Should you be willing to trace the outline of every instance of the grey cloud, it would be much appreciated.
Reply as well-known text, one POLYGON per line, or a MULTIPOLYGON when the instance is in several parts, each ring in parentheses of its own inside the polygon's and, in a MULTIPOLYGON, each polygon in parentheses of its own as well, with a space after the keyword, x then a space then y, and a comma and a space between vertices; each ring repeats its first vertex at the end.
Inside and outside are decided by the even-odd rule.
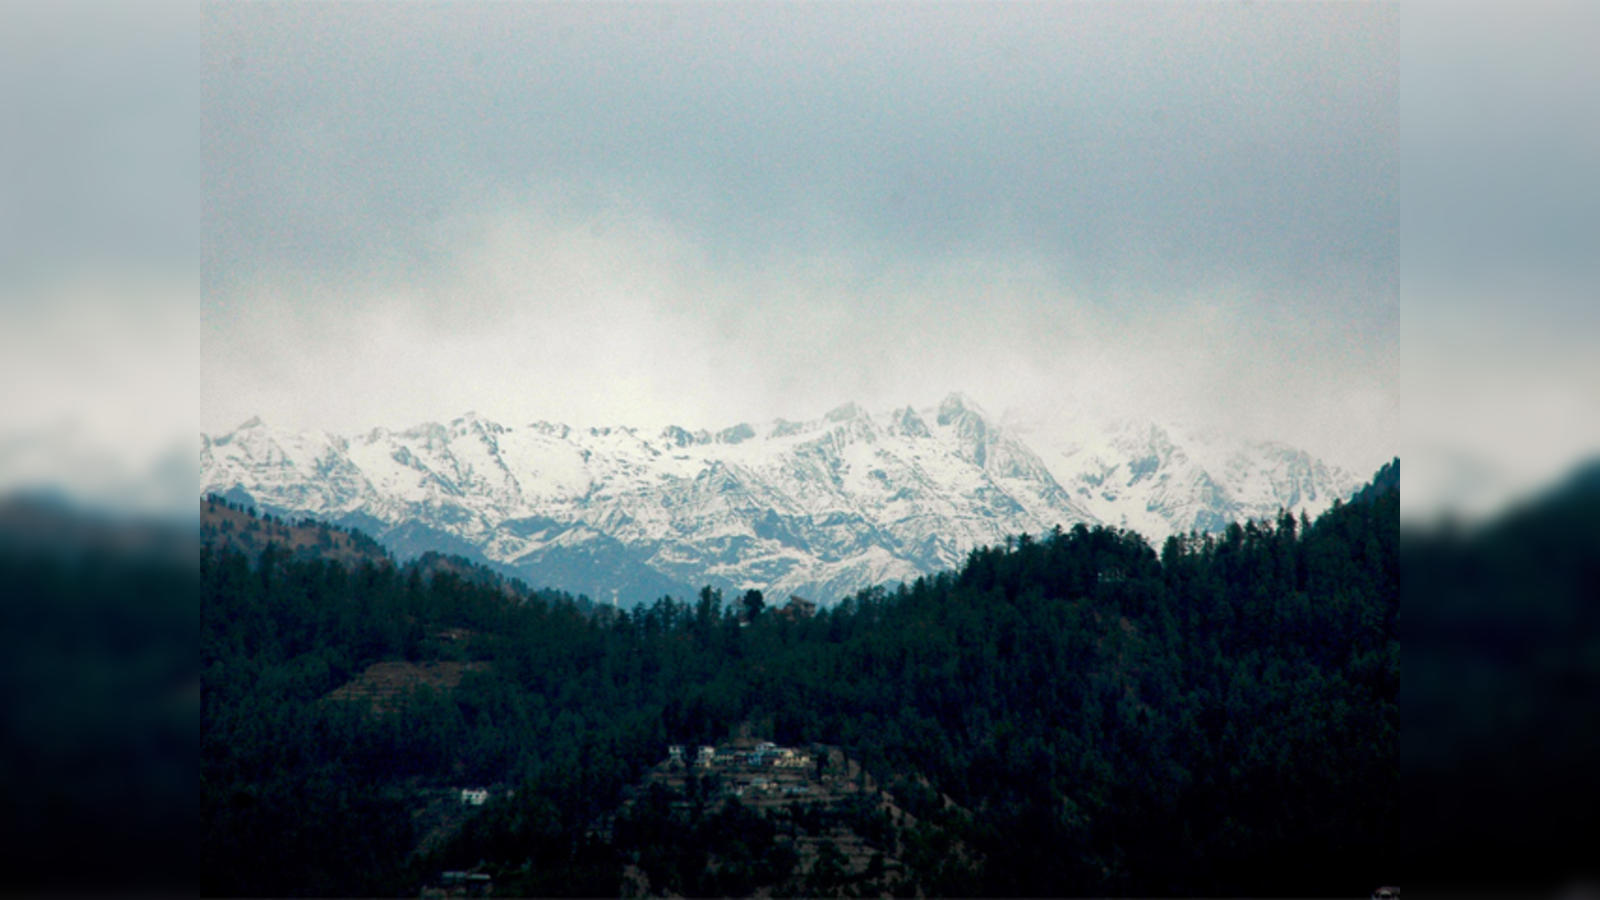
POLYGON ((233 5, 208 7, 206 128, 209 262, 232 269, 262 260, 326 267, 367 259, 424 264, 434 254, 429 225, 458 208, 551 181, 620 185, 722 253, 778 254, 844 245, 927 257, 960 248, 1029 246, 1089 283, 1123 277, 1152 283, 1248 267, 1274 272, 1389 265, 1394 238, 1393 146, 1397 101, 1392 8, 1372 5, 1276 6, 902 5, 611 6, 494 4, 438 6, 233 5))
POLYGON ((1397 68, 1394 7, 1374 4, 851 4, 645 4, 263 5, 206 6, 203 87, 205 396, 218 417, 272 410, 403 421, 501 402, 618 416, 652 410, 699 426, 822 410, 842 400, 920 402, 959 387, 998 407, 1086 384, 1149 407, 1183 405, 1293 434, 1349 434, 1349 427, 1307 425, 1307 418, 1358 415, 1372 457, 1394 423, 1397 68), (303 392, 332 379, 361 401, 318 395, 327 412, 308 412, 303 392))

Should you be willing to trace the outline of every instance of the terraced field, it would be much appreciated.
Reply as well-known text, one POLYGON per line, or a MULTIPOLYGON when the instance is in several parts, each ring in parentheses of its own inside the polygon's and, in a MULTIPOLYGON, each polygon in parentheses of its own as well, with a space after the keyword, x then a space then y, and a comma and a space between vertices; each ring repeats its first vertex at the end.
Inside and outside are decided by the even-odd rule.
POLYGON ((386 712, 395 710, 403 697, 416 687, 426 686, 440 692, 449 692, 458 686, 466 672, 486 670, 488 663, 444 661, 414 663, 406 661, 380 661, 371 665, 360 675, 326 695, 325 699, 336 702, 363 702, 375 712, 386 712))

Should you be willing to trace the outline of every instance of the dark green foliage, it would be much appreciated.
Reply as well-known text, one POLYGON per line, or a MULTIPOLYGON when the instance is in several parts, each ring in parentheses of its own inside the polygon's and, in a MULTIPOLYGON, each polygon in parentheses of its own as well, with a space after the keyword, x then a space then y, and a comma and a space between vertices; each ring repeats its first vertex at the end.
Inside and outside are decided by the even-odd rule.
POLYGON ((0 796, 6 813, 0 820, 0 881, 15 896, 119 893, 180 894, 193 890, 192 857, 197 845, 194 761, 198 740, 194 656, 198 593, 192 541, 181 529, 164 523, 98 518, 55 502, 0 497, 0 796))
POLYGON ((1316 520, 1236 524, 1220 535, 1173 537, 1158 554, 1134 533, 1083 526, 973 551, 960 571, 862 592, 810 617, 775 614, 754 591, 729 604, 709 587, 689 604, 666 598, 629 612, 595 609, 558 595, 526 596, 455 574, 285 558, 268 548, 255 566, 232 552, 204 556, 206 689, 202 790, 206 811, 205 890, 226 893, 407 892, 439 870, 486 865, 502 894, 616 894, 625 862, 641 866, 656 892, 736 896, 770 884, 819 895, 856 889, 834 855, 799 873, 763 817, 692 791, 688 811, 650 793, 610 826, 626 786, 664 756, 666 743, 713 743, 754 721, 779 742, 842 745, 919 824, 897 824, 868 808, 827 812, 909 870, 895 889, 934 895, 1360 894, 1392 878, 1398 784, 1398 492, 1373 490, 1316 520), (447 696, 420 690, 398 709, 376 717, 317 699, 379 659, 443 659, 451 654, 488 663, 447 696), (412 858, 404 783, 513 785, 441 848, 412 858), (467 648, 438 642, 441 628, 472 629, 467 648))
POLYGON ((761 886, 779 884, 789 878, 797 859, 792 847, 777 840, 777 828, 766 818, 734 800, 711 812, 704 802, 684 803, 675 808, 673 795, 654 785, 616 825, 616 845, 637 854, 638 864, 648 878, 652 894, 670 893, 687 896, 746 896, 761 886))
POLYGON ((1559 894, 1570 880, 1592 883, 1597 876, 1595 796, 1600 795, 1600 718, 1593 713, 1600 690, 1600 463, 1592 460, 1557 487, 1485 523, 1408 532, 1405 539, 1407 673, 1402 699, 1408 727, 1403 754, 1407 880, 1447 895, 1472 890, 1531 896, 1559 894))

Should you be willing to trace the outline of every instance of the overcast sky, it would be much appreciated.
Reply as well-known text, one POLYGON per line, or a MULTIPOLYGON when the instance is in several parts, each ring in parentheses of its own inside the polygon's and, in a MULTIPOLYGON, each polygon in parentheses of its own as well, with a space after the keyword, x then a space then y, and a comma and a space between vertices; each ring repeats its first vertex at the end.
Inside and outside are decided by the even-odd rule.
POLYGON ((1290 441, 1360 472, 1398 452, 1398 16, 1392 4, 766 4, 206 5, 202 111, 201 427, 216 433, 258 413, 274 424, 349 432, 480 412, 512 425, 537 419, 718 428, 738 421, 815 416, 848 399, 879 409, 964 391, 996 414, 1011 409, 1068 423, 1078 409, 1105 409, 1290 441))

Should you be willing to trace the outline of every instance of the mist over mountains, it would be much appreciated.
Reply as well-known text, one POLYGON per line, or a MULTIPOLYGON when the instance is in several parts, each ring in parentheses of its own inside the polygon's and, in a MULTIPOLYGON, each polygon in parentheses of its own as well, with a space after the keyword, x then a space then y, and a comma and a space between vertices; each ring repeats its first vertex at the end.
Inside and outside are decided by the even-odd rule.
POLYGON ((1189 433, 1149 421, 1073 422, 1054 439, 999 421, 962 394, 951 394, 936 406, 871 412, 850 402, 812 420, 736 424, 719 430, 584 428, 542 421, 512 427, 469 413, 449 422, 347 435, 283 430, 255 418, 225 434, 201 436, 201 489, 284 516, 309 516, 366 530, 403 558, 431 550, 460 554, 517 577, 627 606, 667 594, 686 597, 704 583, 730 591, 756 587, 777 599, 793 593, 826 603, 870 585, 905 580, 954 567, 973 548, 1080 523, 1129 527, 1156 544, 1169 534, 1217 530, 1234 521, 1275 516, 1280 507, 1314 514, 1358 487, 1358 479, 1293 447, 1189 433))

